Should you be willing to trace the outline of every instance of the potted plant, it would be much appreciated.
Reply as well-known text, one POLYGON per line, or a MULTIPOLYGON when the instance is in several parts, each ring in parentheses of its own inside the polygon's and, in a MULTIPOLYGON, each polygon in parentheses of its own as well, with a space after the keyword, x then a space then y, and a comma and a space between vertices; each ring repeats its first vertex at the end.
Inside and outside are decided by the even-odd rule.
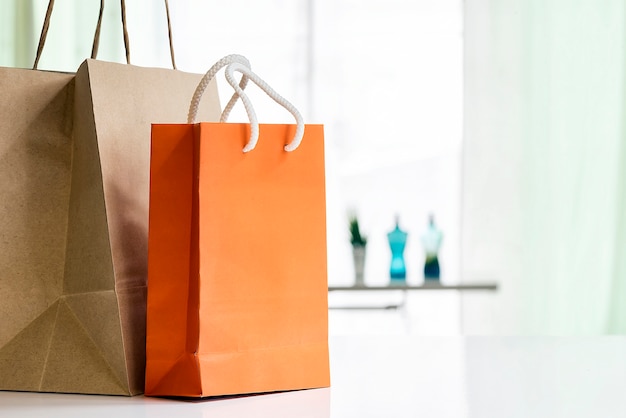
POLYGON ((353 257, 355 273, 355 286, 364 286, 364 272, 367 237, 361 234, 358 219, 356 215, 351 215, 349 219, 349 228, 353 253, 353 257))

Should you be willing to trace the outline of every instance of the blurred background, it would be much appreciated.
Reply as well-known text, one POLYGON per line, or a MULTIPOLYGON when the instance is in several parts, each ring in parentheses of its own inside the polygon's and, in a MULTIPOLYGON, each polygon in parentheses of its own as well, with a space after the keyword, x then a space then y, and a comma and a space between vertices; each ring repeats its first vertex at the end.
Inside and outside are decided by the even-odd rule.
MULTIPOLYGON (((496 293, 422 291, 409 293, 405 308, 397 311, 330 310, 331 334, 359 333, 583 335, 626 334, 626 155, 625 120, 626 6, 621 0, 464 0, 232 0, 223 2, 170 0, 174 48, 179 71, 203 73, 222 56, 236 52, 247 56, 256 72, 300 109, 308 123, 324 123, 326 140, 328 263, 329 286, 352 285, 355 281, 347 214, 355 213, 368 240, 365 273, 366 285, 389 284, 390 249, 386 238, 397 217, 408 238, 405 253, 408 284, 422 284, 424 256, 419 240, 432 213, 444 236, 439 258, 443 285, 491 281, 499 285, 496 293)), ((57 0, 39 69, 73 72, 90 53, 100 4, 98 0, 57 0)), ((0 66, 31 68, 48 2, 43 0, 0 0, 0 66)), ((132 65, 171 68, 164 1, 125 0, 132 65)), ((119 1, 106 1, 98 59, 125 63, 119 1)), ((291 116, 251 86, 250 93, 261 122, 291 123, 291 116)), ((371 293, 357 302, 384 304, 403 297, 400 292, 371 293)), ((330 294, 330 305, 352 302, 356 294, 330 294)), ((230 89, 220 75, 219 85, 222 104, 228 100, 230 89)), ((247 121, 242 106, 237 107, 230 120, 247 121)))

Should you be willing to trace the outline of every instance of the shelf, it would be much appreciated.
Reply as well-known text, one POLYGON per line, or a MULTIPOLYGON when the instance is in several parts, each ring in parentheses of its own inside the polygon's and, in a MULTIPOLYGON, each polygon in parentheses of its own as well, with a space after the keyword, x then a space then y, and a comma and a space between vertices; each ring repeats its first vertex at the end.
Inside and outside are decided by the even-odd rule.
POLYGON ((415 291, 426 290, 431 291, 435 290, 440 291, 446 290, 451 291, 495 291, 499 288, 496 282, 471 283, 454 285, 448 285, 437 282, 431 283, 427 282, 421 285, 397 285, 393 284, 385 286, 328 286, 328 292, 340 291, 353 292, 364 292, 373 291, 378 292, 382 291, 403 292, 403 298, 400 303, 380 306, 381 305, 340 306, 329 306, 329 309, 350 310, 393 310, 403 308, 406 303, 406 293, 409 291, 415 291))
POLYGON ((411 290, 445 290, 468 291, 496 291, 498 287, 497 283, 493 282, 486 282, 484 283, 477 283, 453 285, 447 285, 439 283, 426 283, 422 285, 399 285, 377 286, 329 286, 327 291, 393 291, 402 290, 406 291, 411 290))

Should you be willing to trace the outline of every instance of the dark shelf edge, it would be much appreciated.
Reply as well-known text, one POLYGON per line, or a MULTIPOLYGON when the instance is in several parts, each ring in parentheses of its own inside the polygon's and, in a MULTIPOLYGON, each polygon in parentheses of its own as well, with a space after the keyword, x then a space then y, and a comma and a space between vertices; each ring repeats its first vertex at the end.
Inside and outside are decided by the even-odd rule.
POLYGON ((475 284, 466 284, 452 285, 432 284, 412 286, 398 286, 394 285, 386 286, 329 286, 327 291, 377 291, 400 290, 447 290, 470 291, 496 291, 499 286, 495 283, 477 283, 475 284))

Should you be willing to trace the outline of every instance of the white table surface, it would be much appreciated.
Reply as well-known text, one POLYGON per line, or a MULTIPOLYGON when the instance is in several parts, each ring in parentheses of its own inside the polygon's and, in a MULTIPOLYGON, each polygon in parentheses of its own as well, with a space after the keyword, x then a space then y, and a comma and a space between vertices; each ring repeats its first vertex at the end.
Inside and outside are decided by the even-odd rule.
POLYGON ((351 336, 331 338, 331 388, 205 401, 184 401, 139 397, 132 398, 101 396, 0 392, 0 417, 101 417, 114 418, 137 417, 273 417, 321 418, 326 417, 473 417, 480 418, 499 417, 549 418, 568 417, 626 417, 626 336, 581 338, 575 337, 487 337, 351 336))

